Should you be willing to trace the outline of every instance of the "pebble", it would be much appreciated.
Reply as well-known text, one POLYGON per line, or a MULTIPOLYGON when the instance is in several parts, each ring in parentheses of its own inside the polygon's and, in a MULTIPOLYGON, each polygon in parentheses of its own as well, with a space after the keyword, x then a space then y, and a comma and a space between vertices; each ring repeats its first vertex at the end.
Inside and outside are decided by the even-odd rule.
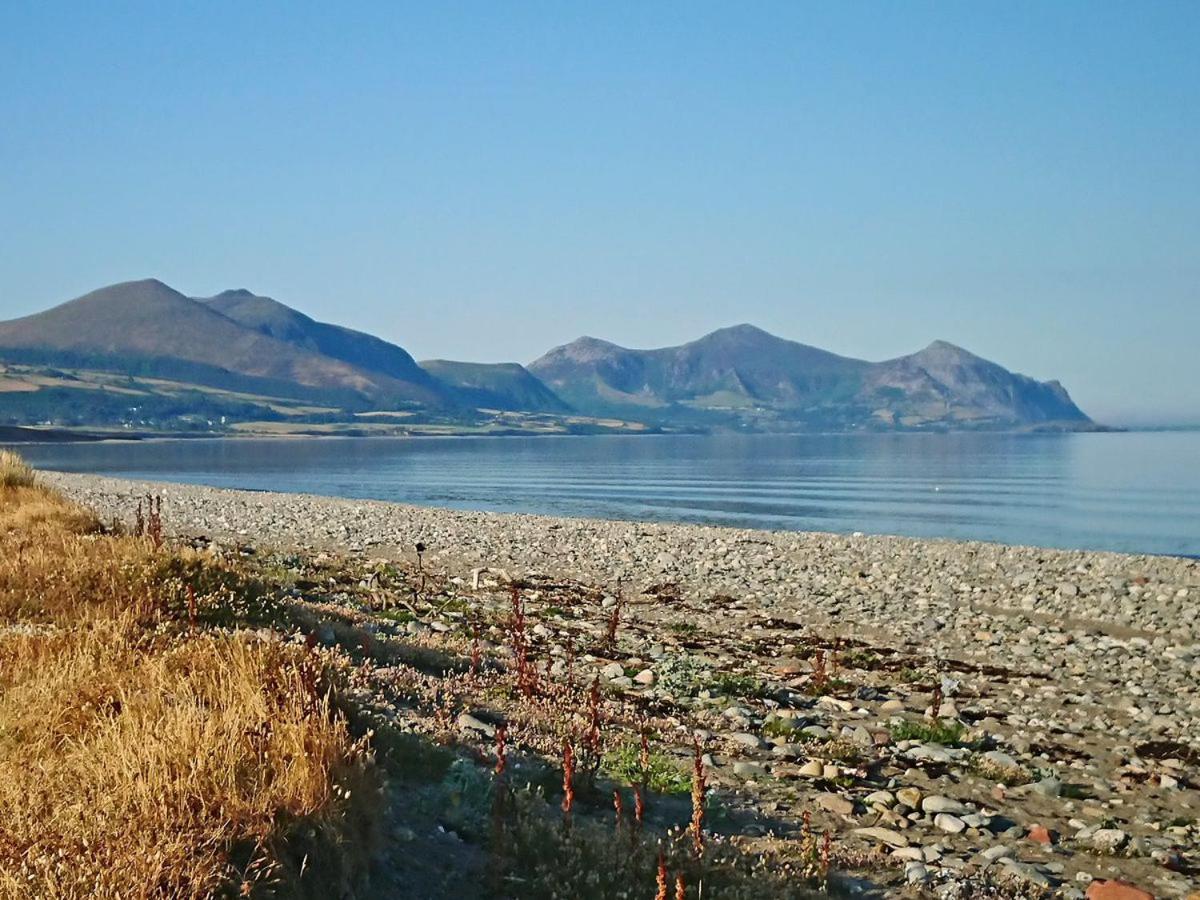
POLYGON ((1129 837, 1125 830, 1111 828, 1096 830, 1091 836, 1091 845, 1103 853, 1114 853, 1121 849, 1129 841, 1129 837))
POLYGON ((922 798, 922 794, 920 790, 914 787, 904 787, 895 792, 896 799, 902 804, 912 809, 919 809, 922 798))
POLYGON ((734 763, 733 770, 734 774, 741 778, 752 779, 766 778, 769 774, 765 766, 753 762, 739 761, 734 763))
POLYGON ((849 816, 853 814, 854 808, 854 802, 842 796, 828 793, 818 795, 815 799, 817 804, 823 809, 834 814, 844 816, 849 816))
POLYGON ((861 837, 896 848, 908 847, 910 843, 907 837, 895 830, 877 826, 856 828, 853 833, 861 837))
POLYGON ((960 818, 954 815, 947 813, 940 813, 934 817, 934 823, 936 827, 945 832, 953 834, 958 834, 966 829, 966 823, 960 818))
POLYGON ((928 814, 947 813, 959 815, 967 814, 970 810, 962 803, 943 796, 934 795, 925 798, 921 801, 920 808, 928 814))
POLYGON ((759 749, 763 744, 762 738, 754 734, 746 732, 730 733, 726 736, 730 741, 752 749, 759 749))

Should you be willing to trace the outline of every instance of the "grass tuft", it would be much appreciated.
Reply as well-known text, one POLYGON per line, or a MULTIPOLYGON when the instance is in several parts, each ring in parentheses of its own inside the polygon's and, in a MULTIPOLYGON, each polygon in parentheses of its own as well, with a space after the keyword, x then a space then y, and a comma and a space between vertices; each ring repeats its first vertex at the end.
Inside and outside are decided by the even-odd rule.
POLYGON ((32 487, 35 482, 34 470, 16 453, 8 450, 0 450, 0 487, 6 488, 27 487, 32 487))
POLYGON ((50 491, 6 481, 0 492, 0 897, 195 897, 280 890, 290 896, 318 895, 366 877, 379 793, 375 768, 365 746, 353 737, 334 700, 338 676, 332 655, 239 630, 189 628, 188 596, 204 611, 227 601, 230 573, 212 573, 218 564, 186 551, 156 549, 147 539, 104 535, 93 518, 50 491), (221 584, 221 597, 204 590, 221 584))

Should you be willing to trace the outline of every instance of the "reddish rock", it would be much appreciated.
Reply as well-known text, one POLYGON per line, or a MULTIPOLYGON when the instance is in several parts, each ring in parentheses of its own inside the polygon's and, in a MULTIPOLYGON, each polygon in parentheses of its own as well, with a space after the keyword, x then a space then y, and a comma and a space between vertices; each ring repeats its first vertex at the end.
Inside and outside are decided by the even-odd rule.
POLYGON ((1110 881, 1093 881, 1085 894, 1088 900, 1155 900, 1154 895, 1135 886, 1121 881, 1110 880, 1110 881))
POLYGON ((1030 826, 1027 836, 1029 840, 1045 845, 1051 845, 1056 842, 1053 833, 1043 826, 1039 824, 1030 826))

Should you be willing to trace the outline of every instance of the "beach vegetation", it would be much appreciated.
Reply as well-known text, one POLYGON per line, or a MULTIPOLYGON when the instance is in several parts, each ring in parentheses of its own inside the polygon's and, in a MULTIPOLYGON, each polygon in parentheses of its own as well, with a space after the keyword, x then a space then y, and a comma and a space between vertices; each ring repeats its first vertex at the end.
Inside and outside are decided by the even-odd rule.
POLYGON ((620 744, 605 756, 603 770, 612 777, 628 785, 641 785, 656 793, 669 794, 688 792, 691 788, 691 778, 678 760, 661 752, 652 750, 644 754, 638 740, 629 740, 620 744))
POLYGON ((297 896, 363 881, 378 832, 379 774, 364 739, 353 734, 340 704, 341 664, 337 656, 252 632, 205 625, 187 609, 225 606, 234 573, 201 553, 157 547, 151 538, 106 534, 92 515, 22 477, 0 484, 0 897, 200 897, 271 890, 297 896))
POLYGON ((947 746, 958 746, 967 732, 966 726, 959 721, 923 721, 906 720, 892 724, 889 729, 894 741, 910 740, 947 746))
POLYGON ((0 487, 8 488, 23 487, 31 487, 34 483, 34 471, 17 453, 7 450, 0 450, 0 487))

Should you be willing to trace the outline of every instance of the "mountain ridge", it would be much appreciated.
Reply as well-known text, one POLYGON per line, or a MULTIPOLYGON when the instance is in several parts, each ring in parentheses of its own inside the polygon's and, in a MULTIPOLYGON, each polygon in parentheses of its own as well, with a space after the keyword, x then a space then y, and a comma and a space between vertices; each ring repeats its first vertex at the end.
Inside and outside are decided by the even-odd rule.
POLYGON ((272 298, 255 294, 245 288, 223 291, 212 297, 194 299, 243 326, 288 344, 335 359, 365 370, 383 374, 407 386, 414 395, 443 403, 450 402, 451 398, 441 385, 422 368, 403 348, 369 334, 344 327, 321 322, 272 298))
POLYGON ((0 349, 43 353, 50 360, 57 353, 66 357, 128 359, 153 368, 155 363, 172 360, 272 383, 291 383, 316 391, 359 394, 392 391, 396 386, 352 365, 298 348, 246 328, 218 312, 152 278, 115 284, 93 291, 42 312, 0 323, 0 349))
POLYGON ((658 420, 680 417, 735 427, 931 428, 1048 426, 1085 427, 1094 424, 1074 403, 1058 381, 1042 382, 1006 369, 945 340, 935 340, 918 352, 879 363, 856 359, 781 338, 752 325, 744 324, 714 331, 694 341, 670 347, 635 350, 587 336, 550 350, 527 367, 575 408, 610 414, 640 412, 658 420))
POLYGON ((565 414, 571 411, 570 407, 524 366, 518 363, 480 363, 438 359, 432 359, 419 362, 422 368, 443 383, 455 389, 463 400, 476 406, 501 410, 565 414))
MULTIPOLYGON (((0 323, 0 363, 90 368, 131 377, 172 377, 194 391, 250 391, 323 404, 319 415, 328 419, 375 410, 436 410, 446 422, 476 420, 482 412, 578 417, 676 430, 829 430, 1069 428, 1095 427, 1058 381, 1037 381, 940 339, 909 355, 872 363, 780 337, 747 322, 722 328, 680 345, 638 350, 588 335, 551 349, 527 366, 432 359, 420 364, 401 346, 360 331, 318 321, 274 299, 240 287, 209 297, 189 297, 154 278, 106 286, 37 314, 0 323)), ((9 394, 38 389, 50 376, 34 374, 17 386, 0 385, 0 423, 6 404, 21 406, 9 394)), ((109 409, 117 408, 110 378, 102 389, 109 409)), ((55 380, 56 390, 70 390, 69 378, 55 380)), ((257 411, 272 406, 259 398, 257 411)), ((9 424, 29 424, 10 416, 9 424)))

